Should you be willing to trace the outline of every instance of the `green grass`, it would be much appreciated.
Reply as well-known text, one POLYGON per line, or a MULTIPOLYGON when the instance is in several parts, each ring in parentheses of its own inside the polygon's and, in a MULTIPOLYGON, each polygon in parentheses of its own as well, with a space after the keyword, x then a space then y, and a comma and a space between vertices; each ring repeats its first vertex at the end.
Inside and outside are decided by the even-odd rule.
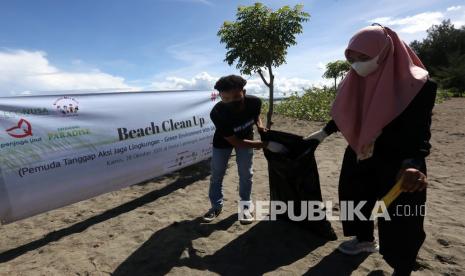
POLYGON ((460 90, 456 89, 448 89, 438 88, 437 93, 436 99, 436 103, 441 103, 451 98, 457 98, 464 97, 465 95, 465 91, 461 92, 460 90))
POLYGON ((436 104, 439 104, 453 97, 458 97, 457 93, 454 93, 454 92, 450 90, 446 90, 442 89, 439 88, 437 92, 436 99, 436 104))

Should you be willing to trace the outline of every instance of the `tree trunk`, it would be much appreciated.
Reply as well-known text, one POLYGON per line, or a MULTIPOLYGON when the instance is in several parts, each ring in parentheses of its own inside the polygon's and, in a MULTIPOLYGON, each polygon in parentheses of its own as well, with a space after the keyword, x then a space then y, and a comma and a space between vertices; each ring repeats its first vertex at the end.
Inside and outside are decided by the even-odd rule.
POLYGON ((272 72, 272 68, 270 64, 268 67, 268 69, 270 78, 269 85, 269 109, 267 115, 267 117, 266 128, 270 129, 272 125, 272 120, 274 101, 274 76, 272 72))
POLYGON ((337 89, 337 77, 335 77, 334 80, 334 87, 336 91, 337 89))

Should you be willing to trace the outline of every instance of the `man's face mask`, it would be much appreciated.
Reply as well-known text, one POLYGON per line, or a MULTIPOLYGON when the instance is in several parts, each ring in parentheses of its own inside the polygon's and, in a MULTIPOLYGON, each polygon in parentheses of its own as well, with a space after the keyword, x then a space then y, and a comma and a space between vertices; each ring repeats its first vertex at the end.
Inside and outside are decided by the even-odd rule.
POLYGON ((225 106, 226 106, 230 109, 236 111, 240 109, 242 105, 243 100, 242 98, 234 101, 233 101, 225 103, 224 102, 225 106))
POLYGON ((227 95, 220 95, 222 99, 223 104, 230 110, 235 112, 240 110, 243 104, 244 100, 244 98, 245 90, 241 91, 225 94, 227 95))
POLYGON ((379 56, 378 54, 377 56, 369 60, 365 61, 361 61, 353 62, 351 66, 356 72, 359 76, 364 77, 365 77, 376 71, 379 66, 378 62, 379 56))

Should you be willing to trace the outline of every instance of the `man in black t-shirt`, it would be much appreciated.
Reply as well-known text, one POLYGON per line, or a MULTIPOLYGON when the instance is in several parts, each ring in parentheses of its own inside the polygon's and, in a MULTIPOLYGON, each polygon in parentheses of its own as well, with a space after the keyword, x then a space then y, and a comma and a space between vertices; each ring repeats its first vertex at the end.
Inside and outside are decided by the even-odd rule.
POLYGON ((213 140, 213 148, 211 164, 211 177, 209 195, 212 207, 203 217, 204 221, 209 222, 213 220, 221 213, 223 205, 223 194, 222 190, 223 180, 226 170, 229 158, 233 148, 235 149, 239 178, 239 192, 242 209, 238 217, 242 223, 250 223, 254 220, 249 208, 253 173, 252 169, 253 157, 253 149, 260 149, 266 147, 263 141, 253 140, 253 125, 256 125, 259 131, 266 131, 262 124, 260 117, 261 107, 261 100, 254 96, 246 95, 244 87, 247 81, 240 76, 232 75, 220 78, 216 83, 214 88, 219 91, 222 101, 216 104, 211 111, 210 116, 216 128, 213 140))

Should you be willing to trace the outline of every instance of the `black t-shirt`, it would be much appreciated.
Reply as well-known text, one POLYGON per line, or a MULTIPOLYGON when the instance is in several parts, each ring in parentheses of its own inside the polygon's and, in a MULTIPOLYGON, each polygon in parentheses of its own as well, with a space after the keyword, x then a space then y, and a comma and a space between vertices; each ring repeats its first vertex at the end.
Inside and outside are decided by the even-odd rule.
POLYGON ((245 103, 245 107, 242 111, 236 112, 231 111, 223 102, 217 103, 213 108, 210 114, 210 117, 216 128, 213 140, 213 146, 217 148, 229 148, 234 147, 223 138, 235 135, 238 139, 253 139, 253 126, 258 120, 261 110, 261 100, 257 97, 249 95, 245 95, 244 101, 245 103))

